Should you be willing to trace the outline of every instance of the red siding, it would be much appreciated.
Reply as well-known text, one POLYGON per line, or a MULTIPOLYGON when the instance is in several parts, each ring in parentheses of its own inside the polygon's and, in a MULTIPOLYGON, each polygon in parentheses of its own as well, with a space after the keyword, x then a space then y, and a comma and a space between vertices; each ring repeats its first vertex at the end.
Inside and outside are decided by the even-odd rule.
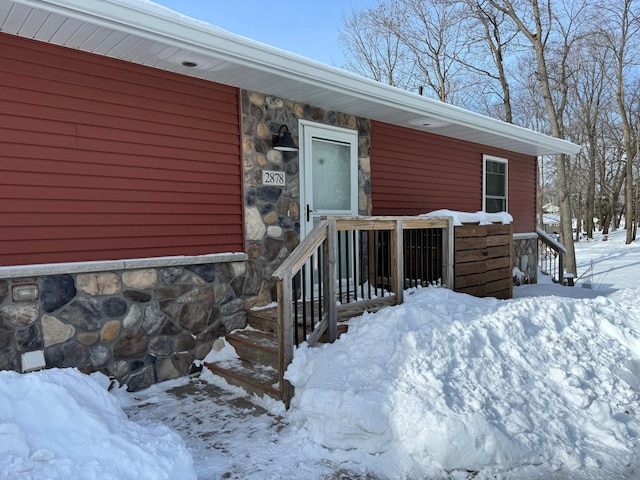
POLYGON ((483 153, 508 159, 509 191, 509 209, 514 218, 514 233, 535 231, 536 158, 468 142, 373 121, 371 128, 371 192, 374 215, 414 215, 440 209, 473 212, 482 210, 482 191, 483 153))
POLYGON ((504 154, 505 158, 509 158, 508 170, 509 180, 509 212, 514 218, 514 233, 527 233, 536 231, 536 210, 537 188, 537 158, 505 152, 504 154))
POLYGON ((0 34, 0 265, 88 261, 174 255, 195 255, 243 250, 243 203, 238 89, 54 46, 0 34))

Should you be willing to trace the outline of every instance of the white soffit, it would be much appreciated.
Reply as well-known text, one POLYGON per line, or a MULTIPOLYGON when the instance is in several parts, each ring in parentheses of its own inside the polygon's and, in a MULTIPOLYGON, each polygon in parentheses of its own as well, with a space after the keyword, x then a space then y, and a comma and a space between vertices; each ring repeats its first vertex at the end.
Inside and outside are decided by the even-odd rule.
POLYGON ((0 31, 11 34, 208 80, 388 123, 531 155, 576 154, 580 147, 570 142, 541 134, 371 80, 231 33, 214 26, 184 16, 146 0, 0 0, 0 31), (196 62, 196 67, 184 67, 182 61, 196 62))

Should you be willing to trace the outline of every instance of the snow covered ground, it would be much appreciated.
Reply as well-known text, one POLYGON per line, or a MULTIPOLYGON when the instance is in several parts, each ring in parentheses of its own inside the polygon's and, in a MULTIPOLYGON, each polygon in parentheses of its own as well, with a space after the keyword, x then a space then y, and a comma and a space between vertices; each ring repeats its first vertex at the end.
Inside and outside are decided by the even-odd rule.
POLYGON ((253 401, 211 374, 167 382, 132 395, 119 388, 106 392, 107 378, 101 375, 85 376, 72 369, 46 371, 25 375, 0 371, 0 479, 221 479, 337 479, 342 478, 405 479, 640 479, 640 243, 624 246, 624 232, 613 232, 605 243, 601 238, 576 245, 580 276, 576 287, 562 287, 548 283, 516 288, 514 300, 480 299, 435 288, 411 291, 405 304, 351 320, 349 331, 334 344, 312 349, 300 347, 286 376, 297 387, 291 410, 285 412, 279 402, 253 401))

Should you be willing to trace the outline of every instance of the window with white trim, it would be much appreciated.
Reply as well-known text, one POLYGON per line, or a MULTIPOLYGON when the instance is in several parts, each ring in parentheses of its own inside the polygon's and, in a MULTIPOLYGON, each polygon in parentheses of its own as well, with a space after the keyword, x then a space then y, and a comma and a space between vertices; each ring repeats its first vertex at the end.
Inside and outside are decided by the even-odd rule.
POLYGON ((488 213, 508 211, 508 159, 484 155, 483 160, 484 165, 483 172, 483 210, 488 213))

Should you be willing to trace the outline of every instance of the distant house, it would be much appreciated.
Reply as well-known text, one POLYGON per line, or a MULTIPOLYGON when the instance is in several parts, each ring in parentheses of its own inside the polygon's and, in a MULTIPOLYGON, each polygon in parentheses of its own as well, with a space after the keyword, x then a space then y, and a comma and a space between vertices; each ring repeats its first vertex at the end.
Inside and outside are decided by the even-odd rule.
POLYGON ((542 206, 542 208, 544 213, 553 214, 559 214, 560 212, 560 207, 552 203, 548 203, 542 206))
POLYGON ((560 207, 550 202, 542 206, 542 217, 540 223, 544 231, 548 233, 559 234, 560 232, 560 207))
POLYGON ((559 234, 560 232, 560 215, 558 214, 547 213, 543 213, 542 218, 542 223, 544 231, 548 233, 559 234))
MULTIPOLYGON (((151 3, 120 0, 0 0, 0 169, 0 266, 0 368, 22 371, 48 366, 76 366, 87 371, 104 370, 135 388, 188 373, 194 359, 205 357, 216 337, 245 324, 245 307, 267 304, 274 299, 272 272, 307 234, 319 215, 415 215, 439 209, 466 211, 508 211, 514 218, 514 257, 536 258, 536 168, 537 156, 577 152, 578 146, 395 88, 244 38, 174 13, 151 3), (274 150, 273 136, 290 131, 300 151, 274 150)), ((535 279, 535 260, 524 266, 535 279)))

